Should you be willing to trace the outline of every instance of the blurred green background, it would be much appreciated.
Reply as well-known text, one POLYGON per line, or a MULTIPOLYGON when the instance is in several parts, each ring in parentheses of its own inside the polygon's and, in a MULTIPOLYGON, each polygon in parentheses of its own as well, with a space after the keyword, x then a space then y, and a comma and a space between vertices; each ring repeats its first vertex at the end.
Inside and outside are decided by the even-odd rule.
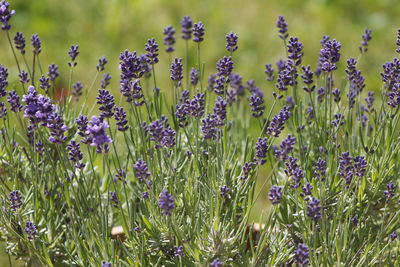
MULTIPOLYGON (((261 87, 269 98, 272 87, 265 80, 264 69, 265 63, 275 63, 278 59, 286 57, 282 40, 278 37, 276 22, 278 15, 283 15, 289 25, 289 35, 298 37, 303 44, 305 53, 303 64, 309 64, 315 69, 320 48, 319 42, 323 35, 329 35, 342 43, 342 54, 337 77, 343 76, 346 62, 350 56, 359 57, 358 48, 365 28, 372 29, 372 38, 368 52, 362 59, 359 65, 366 79, 366 90, 378 91, 381 86, 380 73, 382 64, 395 56, 397 30, 400 26, 400 1, 390 0, 364 0, 360 1, 338 0, 282 0, 278 1, 260 0, 247 1, 233 0, 86 0, 71 0, 67 1, 53 0, 15 0, 10 3, 16 14, 11 20, 12 27, 10 33, 12 38, 17 31, 23 32, 27 40, 27 58, 31 61, 30 35, 38 33, 42 41, 41 63, 44 69, 53 62, 59 66, 60 76, 56 85, 62 87, 67 85, 69 70, 67 64, 69 59, 67 51, 72 44, 79 44, 78 65, 74 74, 74 81, 80 80, 87 87, 94 77, 98 58, 105 55, 109 62, 105 69, 112 75, 111 86, 114 95, 118 96, 119 86, 118 56, 120 52, 126 49, 144 54, 144 44, 150 37, 155 37, 160 46, 160 63, 155 66, 161 90, 170 91, 169 74, 169 60, 162 42, 162 32, 165 26, 172 25, 177 31, 177 43, 173 57, 184 57, 184 43, 180 38, 180 20, 185 15, 190 15, 195 22, 202 21, 206 27, 205 40, 201 45, 201 56, 206 68, 206 78, 210 72, 215 72, 215 66, 218 59, 227 53, 225 49, 225 34, 232 30, 239 35, 239 50, 234 53, 235 71, 243 76, 244 81, 254 79, 257 85, 261 87)), ((5 33, 0 31, 0 63, 9 68, 10 90, 17 82, 17 69, 5 33)), ((196 45, 190 41, 189 50, 191 54, 190 62, 191 66, 196 66, 196 45)), ((0 266, 8 266, 8 261, 1 246, 0 259, 0 266)), ((264 209, 265 202, 259 200, 256 209, 264 209)), ((261 197, 267 200, 267 192, 261 197)), ((91 95, 92 102, 95 96, 91 95)))

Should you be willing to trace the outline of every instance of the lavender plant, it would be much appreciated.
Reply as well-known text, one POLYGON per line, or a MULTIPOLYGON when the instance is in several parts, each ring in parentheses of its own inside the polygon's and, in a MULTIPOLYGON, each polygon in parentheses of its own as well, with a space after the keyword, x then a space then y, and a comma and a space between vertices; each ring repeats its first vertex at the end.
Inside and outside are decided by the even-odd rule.
MULTIPOLYGON (((400 264, 398 233, 400 225, 398 183, 399 166, 400 60, 396 58, 383 65, 381 91, 365 93, 366 84, 357 63, 365 56, 372 37, 371 30, 366 30, 359 48, 360 57, 347 59, 346 82, 338 83, 337 71, 341 47, 340 41, 324 36, 316 68, 302 65, 303 45, 297 37, 289 37, 287 21, 280 15, 277 23, 279 36, 284 42, 287 58, 278 61, 276 71, 271 64, 266 64, 267 83, 258 88, 252 80, 242 83, 242 76, 234 72, 237 63, 232 55, 238 48, 239 36, 232 31, 226 35, 227 55, 220 55, 215 74, 205 75, 201 67, 200 44, 208 39, 202 22, 195 23, 187 16, 181 20, 181 36, 187 46, 183 55, 174 49, 176 31, 171 25, 164 29, 166 53, 174 56, 170 70, 171 84, 158 86, 155 66, 160 61, 157 41, 152 37, 145 45, 146 55, 126 50, 120 54, 120 93, 109 90, 111 77, 107 72, 100 83, 86 85, 73 80, 72 71, 78 68, 78 45, 72 45, 68 52, 70 56, 69 92, 60 99, 55 98, 55 79, 62 74, 54 63, 49 66, 47 76, 35 73, 40 66, 41 41, 36 33, 31 39, 33 48, 32 66, 27 63, 25 37, 18 31, 12 44, 9 36, 15 12, 6 1, 0 1, 0 18, 3 34, 7 36, 19 70, 19 83, 8 83, 8 69, 0 64, 0 172, 1 194, 0 232, 8 254, 31 265, 62 266, 273 266, 278 265, 321 266, 362 266, 367 264, 395 266, 400 264), (188 66, 188 45, 197 46, 197 66, 188 66), (80 97, 94 86, 100 88, 93 104, 80 97), (261 195, 268 196, 269 201, 264 212, 255 211, 255 204, 261 195), (163 92, 175 92, 171 103, 163 92), (250 221, 250 214, 259 213, 258 221, 250 221), (265 178, 257 191, 255 186, 259 178, 265 178), (208 86, 203 88, 204 77, 209 77, 208 86), (21 69, 20 61, 25 64, 27 72, 21 69), (153 92, 142 88, 153 86, 153 92), (270 95, 273 102, 264 101, 270 95)), ((103 56, 96 67, 97 75, 105 70, 107 60, 103 56)))

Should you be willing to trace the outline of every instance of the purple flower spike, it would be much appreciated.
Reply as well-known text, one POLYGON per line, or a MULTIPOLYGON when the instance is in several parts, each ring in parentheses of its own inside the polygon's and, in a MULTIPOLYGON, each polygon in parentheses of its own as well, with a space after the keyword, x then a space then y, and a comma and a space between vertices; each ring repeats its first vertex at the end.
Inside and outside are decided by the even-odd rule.
POLYGON ((150 39, 149 39, 147 43, 145 45, 145 49, 147 53, 146 55, 147 59, 147 62, 152 65, 158 63, 158 53, 157 53, 159 49, 158 50, 158 45, 154 38, 150 39))
POLYGON ((304 85, 305 84, 308 86, 304 86, 303 89, 307 92, 313 92, 315 88, 315 85, 311 86, 313 82, 313 73, 311 70, 311 68, 309 64, 307 67, 303 66, 302 67, 304 74, 300 76, 303 78, 304 85))
POLYGON ((0 118, 3 118, 4 122, 6 120, 7 112, 7 108, 5 107, 5 103, 4 103, 0 101, 0 118))
POLYGON ((111 262, 108 262, 104 260, 102 260, 101 265, 101 267, 112 267, 112 266, 111 262))
POLYGON ((113 112, 114 102, 114 98, 110 93, 108 90, 103 89, 99 89, 99 93, 97 97, 96 96, 97 101, 98 102, 96 103, 100 105, 99 109, 101 112, 100 118, 108 118, 112 117, 114 113, 113 112))
POLYGON ((320 158, 319 158, 316 164, 316 171, 314 173, 318 181, 323 181, 325 180, 326 168, 326 161, 325 161, 320 158))
POLYGON ((309 248, 305 244, 300 243, 298 246, 297 250, 295 252, 295 260, 296 264, 297 264, 304 267, 305 265, 306 267, 309 263, 309 248))
POLYGON ((215 124, 219 127, 223 126, 225 123, 225 122, 227 111, 226 112, 227 103, 223 98, 219 96, 217 100, 215 102, 215 106, 213 110, 215 115, 216 115, 217 120, 217 124, 215 124))
POLYGON ((140 182, 145 182, 150 175, 151 175, 148 169, 147 165, 143 160, 139 159, 134 165, 135 173, 137 177, 140 182))
POLYGON ((340 57, 340 53, 339 53, 341 46, 340 42, 338 42, 334 39, 332 40, 328 40, 324 42, 323 47, 320 51, 320 60, 322 68, 322 71, 327 72, 331 72, 337 69, 336 63, 339 61, 340 57))
POLYGON ((18 74, 19 78, 20 78, 20 82, 23 84, 27 83, 31 80, 28 77, 28 73, 23 70, 22 70, 20 74, 18 74))
POLYGON ((315 222, 317 222, 321 217, 321 208, 320 201, 317 199, 313 197, 308 203, 307 210, 307 216, 308 216, 315 222))
POLYGON ((110 192, 111 196, 110 199, 113 203, 113 205, 116 209, 117 208, 119 207, 119 203, 118 198, 116 192, 110 192))
POLYGON ((34 49, 33 50, 34 55, 36 55, 40 54, 41 50, 41 41, 38 35, 39 34, 34 34, 33 36, 32 34, 31 41, 32 45, 34 49))
POLYGON ((229 76, 233 70, 234 66, 233 65, 232 57, 231 56, 227 57, 225 56, 217 62, 217 74, 220 76, 229 77, 229 76))
POLYGON ((162 211, 162 214, 166 216, 170 216, 175 207, 173 196, 170 194, 169 194, 168 190, 166 190, 162 192, 159 197, 159 205, 162 211))
POLYGON ((68 62, 68 64, 71 68, 73 66, 74 68, 77 64, 77 62, 75 62, 75 60, 79 53, 78 48, 80 47, 77 45, 71 45, 70 49, 69 49, 68 53, 71 58, 72 62, 68 62))
POLYGON ((47 79, 43 74, 39 80, 40 84, 40 88, 44 90, 45 90, 45 91, 48 96, 48 89, 51 87, 50 82, 50 78, 47 77, 47 79))
POLYGON ((8 102, 10 105, 12 111, 16 113, 22 110, 23 106, 20 103, 20 97, 16 92, 14 89, 13 91, 9 92, 9 95, 7 96, 8 100, 8 102))
POLYGON ((258 140, 256 144, 256 155, 257 159, 256 159, 260 165, 262 165, 267 161, 266 159, 269 148, 268 144, 267 143, 267 138, 262 138, 264 139, 258 138, 258 140))
POLYGON ((215 114, 210 114, 212 115, 207 115, 207 117, 203 119, 202 120, 202 128, 201 128, 204 135, 204 139, 215 139, 217 136, 217 119, 215 114))
POLYGON ((202 22, 197 22, 199 23, 194 23, 192 31, 193 33, 193 41, 197 43, 203 42, 204 38, 203 39, 205 28, 202 22))
POLYGON ((100 118, 95 116, 94 115, 89 123, 91 125, 87 127, 87 131, 85 132, 91 142, 90 146, 96 146, 97 148, 97 152, 101 154, 103 145, 104 145, 105 152, 108 152, 108 144, 112 142, 111 138, 107 136, 106 131, 106 129, 110 127, 109 126, 107 122, 100 118))
POLYGON ((22 202, 21 197, 18 190, 13 190, 15 191, 10 192, 9 197, 9 199, 11 203, 11 209, 14 211, 16 211, 22 207, 22 202))
POLYGON ((273 205, 279 204, 282 196, 282 187, 277 186, 272 186, 268 195, 269 200, 270 200, 273 205))
POLYGON ((0 98, 3 97, 7 94, 5 90, 5 89, 8 85, 7 76, 8 78, 8 69, 6 68, 2 65, 0 65, 0 98))
POLYGON ((190 107, 192 116, 199 118, 203 116, 205 107, 205 94, 203 93, 196 93, 198 94, 194 95, 193 100, 190 101, 190 107))
POLYGON ((222 188, 221 186, 220 193, 220 197, 221 197, 225 199, 229 197, 229 194, 228 194, 230 190, 225 184, 222 188))
POLYGON ((23 56, 25 53, 25 48, 26 44, 24 35, 22 33, 18 32, 17 32, 15 37, 14 38, 14 43, 16 47, 17 50, 21 50, 20 51, 23 56))
POLYGON ((9 10, 9 2, 7 2, 4 0, 2 0, 0 3, 0 22, 2 23, 2 27, 1 27, 3 31, 7 31, 10 30, 11 26, 12 25, 8 24, 9 21, 14 14, 15 16, 15 10, 9 10))
POLYGON ((108 61, 106 60, 105 56, 102 57, 98 59, 99 63, 96 67, 96 69, 100 72, 104 70, 105 66, 108 61))
POLYGON ((183 74, 182 76, 183 70, 182 59, 180 58, 175 58, 171 65, 171 75, 170 77, 175 83, 176 81, 179 87, 181 85, 181 81, 183 78, 183 74))
POLYGON ((192 67, 190 74, 191 84, 194 86, 196 86, 198 82, 199 78, 199 71, 197 69, 193 68, 192 67))
POLYGON ((232 53, 238 49, 237 43, 238 39, 238 35, 237 34, 233 32, 230 32, 226 34, 226 47, 227 51, 232 53))
POLYGON ((104 89, 110 84, 111 77, 109 73, 107 72, 108 73, 104 74, 103 79, 101 81, 101 88, 104 89))
POLYGON ((67 149, 69 150, 69 159, 75 163, 75 168, 81 169, 85 167, 85 164, 78 161, 82 160, 83 156, 83 155, 80 150, 80 144, 73 140, 67 145, 67 149))
POLYGON ((35 224, 31 222, 26 222, 26 226, 25 231, 27 235, 28 239, 32 240, 33 239, 35 238, 36 234, 37 228, 35 224))
POLYGON ((284 106, 281 111, 277 114, 275 114, 270 125, 267 129, 267 134, 271 135, 275 137, 279 137, 279 135, 284 128, 284 125, 286 121, 290 118, 291 114, 288 107, 284 106))
POLYGON ((47 128, 49 128, 51 137, 50 135, 49 140, 49 141, 53 143, 63 143, 67 138, 64 134, 68 127, 64 124, 61 116, 54 112, 47 116, 47 128))
POLYGON ((117 106, 114 106, 114 110, 115 112, 114 116, 116 121, 117 121, 118 131, 122 131, 123 132, 127 130, 128 130, 129 126, 127 125, 128 121, 126 119, 126 113, 121 106, 119 109, 117 106))
POLYGON ((285 20, 283 16, 280 16, 278 17, 277 26, 279 30, 279 37, 284 40, 288 37, 287 30, 288 25, 285 20))
POLYGON ((368 46, 369 42, 372 38, 371 33, 372 31, 369 29, 365 29, 365 33, 362 36, 363 41, 361 42, 361 46, 359 46, 359 49, 361 53, 364 53, 368 51, 368 46))
POLYGON ((174 257, 179 257, 184 255, 183 246, 181 245, 182 246, 177 247, 179 246, 174 246, 174 257))
POLYGON ((394 190, 395 192, 396 187, 392 181, 391 181, 386 185, 387 189, 384 193, 386 197, 386 203, 388 203, 391 198, 395 195, 395 194, 394 190))
POLYGON ((180 23, 182 27, 182 36, 181 34, 182 39, 187 40, 191 39, 192 27, 192 23, 193 23, 190 17, 188 16, 184 16, 180 23))
POLYGON ((398 29, 398 35, 397 39, 396 44, 398 47, 399 48, 395 51, 398 53, 400 53, 400 29, 398 29))
POLYGON ((289 60, 290 59, 294 61, 296 66, 300 65, 302 60, 301 59, 303 54, 302 50, 303 48, 303 44, 299 41, 297 37, 290 37, 289 41, 287 46, 289 55, 288 56, 289 60))
POLYGON ((219 260, 221 259, 217 258, 212 262, 211 261, 210 267, 222 267, 223 265, 223 263, 219 260))
POLYGON ((52 64, 48 66, 48 72, 47 74, 49 78, 53 83, 58 76, 59 76, 58 67, 58 66, 54 64, 56 63, 52 63, 52 64))
POLYGON ((266 76, 266 80, 271 82, 273 81, 275 77, 274 74, 274 70, 272 66, 272 64, 266 64, 265 66, 266 68, 265 73, 267 77, 266 76))
POLYGON ((173 45, 175 44, 175 39, 174 35, 175 33, 175 29, 171 26, 167 26, 164 30, 163 34, 165 35, 164 39, 163 40, 165 45, 167 46, 166 51, 168 53, 170 53, 174 51, 173 45))
POLYGON ((258 90, 252 93, 252 94, 249 99, 251 108, 252 114, 253 117, 258 118, 262 116, 264 112, 265 107, 264 104, 263 93, 257 88, 258 90))
POLYGON ((72 95, 75 96, 75 102, 78 102, 79 101, 79 97, 82 95, 82 91, 83 87, 81 83, 81 81, 80 83, 79 81, 74 84, 73 83, 73 88, 72 95))

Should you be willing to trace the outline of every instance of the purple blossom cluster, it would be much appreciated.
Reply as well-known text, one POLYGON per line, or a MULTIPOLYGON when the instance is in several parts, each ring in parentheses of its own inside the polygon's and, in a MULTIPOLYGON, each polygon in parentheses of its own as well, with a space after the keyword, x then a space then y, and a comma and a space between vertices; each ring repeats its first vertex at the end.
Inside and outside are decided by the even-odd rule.
MULTIPOLYGON (((96 149, 98 153, 102 153, 103 149, 106 154, 109 150, 109 148, 108 144, 112 142, 111 138, 107 136, 106 129, 110 127, 109 126, 107 122, 102 118, 100 117, 92 116, 92 117, 86 129, 85 134, 87 137, 87 142, 92 146, 96 146, 96 149)), ((84 127, 80 128, 83 130, 84 127)))
POLYGON ((275 150, 275 156, 276 158, 281 160, 282 161, 286 161, 288 158, 289 153, 293 150, 294 145, 296 141, 296 137, 289 134, 286 139, 283 140, 280 146, 280 150, 275 150))
POLYGON ((140 158, 134 165, 134 167, 135 173, 137 177, 140 182, 144 183, 151 174, 150 173, 148 170, 147 164, 142 160, 140 158))
POLYGON ((307 216, 311 218, 314 222, 316 222, 322 217, 321 210, 322 208, 319 200, 313 197, 312 199, 308 201, 307 212, 307 216))
POLYGON ((0 3, 0 21, 2 24, 1 28, 2 28, 3 31, 7 31, 10 30, 11 26, 8 21, 12 18, 11 17, 15 15, 15 10, 10 10, 9 7, 9 2, 7 2, 4 0, 2 0, 0 3))
POLYGON ((296 162, 297 162, 297 158, 294 158, 290 156, 289 157, 287 162, 285 162, 286 168, 284 171, 285 171, 286 175, 292 178, 292 183, 290 186, 293 188, 299 188, 301 185, 301 181, 303 178, 304 177, 303 172, 300 168, 296 162))
POLYGON ((227 51, 232 53, 238 49, 237 43, 238 39, 238 35, 237 34, 233 32, 230 32, 226 34, 226 47, 227 51))
POLYGON ((176 143, 175 135, 176 135, 175 131, 170 127, 168 123, 168 120, 163 114, 160 119, 156 120, 149 124, 149 131, 151 139, 150 140, 155 142, 154 148, 159 149, 163 147, 169 148, 171 149, 176 143))
POLYGON ((22 207, 22 199, 20 195, 18 190, 13 190, 15 191, 11 191, 9 195, 9 200, 11 203, 11 209, 14 211, 16 211, 22 207))
POLYGON ((83 157, 82 151, 81 153, 80 148, 80 144, 78 143, 74 140, 73 140, 67 145, 67 149, 69 150, 69 159, 74 162, 75 169, 76 168, 81 169, 85 167, 85 164, 79 161, 81 161, 83 157))
POLYGON ((295 258, 295 263, 303 267, 308 265, 309 263, 309 250, 308 246, 302 243, 301 243, 297 245, 299 246, 298 247, 295 251, 295 255, 294 260, 295 258))
POLYGON ((168 26, 166 27, 165 27, 163 32, 164 36, 165 36, 163 40, 164 44, 165 45, 167 46, 166 51, 168 53, 170 53, 174 51, 174 47, 172 46, 175 44, 175 40, 174 33, 175 35, 175 30, 172 26, 168 26))
POLYGON ((291 114, 289 110, 289 107, 284 106, 279 112, 278 114, 275 114, 272 120, 272 121, 267 129, 267 134, 268 134, 275 137, 279 137, 279 134, 283 131, 285 122, 290 118, 291 114))
POLYGON ((172 212, 173 211, 175 207, 173 195, 169 194, 168 190, 166 190, 162 192, 159 197, 159 206, 162 211, 162 214, 166 216, 171 216, 172 212))
POLYGON ((282 187, 276 186, 272 186, 269 192, 268 197, 272 204, 275 205, 280 203, 282 195, 282 187))

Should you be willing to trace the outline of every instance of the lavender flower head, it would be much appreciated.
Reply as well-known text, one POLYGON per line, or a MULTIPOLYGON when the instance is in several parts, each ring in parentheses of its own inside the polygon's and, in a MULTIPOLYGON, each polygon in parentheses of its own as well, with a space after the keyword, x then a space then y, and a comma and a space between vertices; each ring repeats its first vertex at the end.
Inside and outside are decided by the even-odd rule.
POLYGON ((0 65, 0 98, 3 97, 7 94, 5 90, 5 89, 8 85, 7 76, 8 78, 8 69, 6 68, 2 65, 0 65))
POLYGON ((316 222, 320 219, 322 215, 321 212, 321 208, 320 201, 317 199, 313 197, 308 203, 307 210, 307 216, 308 216, 315 222, 316 222))
POLYGON ((284 128, 284 125, 286 121, 290 118, 291 114, 289 110, 289 107, 284 106, 281 111, 277 114, 275 114, 270 125, 267 129, 267 134, 271 135, 275 137, 279 137, 279 135, 284 128))
POLYGON ((266 68, 265 73, 267 77, 266 76, 266 80, 271 82, 273 81, 275 77, 274 74, 274 70, 272 66, 272 64, 266 64, 265 67, 266 68))
POLYGON ((58 67, 58 66, 54 64, 56 63, 52 63, 52 64, 48 66, 48 72, 47 74, 49 78, 53 83, 58 76, 59 76, 58 67))
POLYGON ((8 23, 12 16, 15 15, 15 10, 9 10, 9 2, 7 2, 4 0, 2 0, 0 3, 0 21, 2 24, 2 30, 4 31, 8 31, 11 27, 10 23, 9 25, 8 23))
POLYGON ((36 55, 40 54, 41 50, 41 41, 38 35, 39 34, 33 34, 31 38, 31 42, 33 47, 33 51, 34 55, 36 55))
POLYGON ((396 44, 398 47, 399 48, 395 51, 398 53, 400 53, 400 27, 398 30, 398 35, 397 39, 396 44))
POLYGON ((283 16, 280 16, 278 17, 277 26, 279 30, 279 37, 284 40, 288 37, 287 31, 288 29, 288 25, 285 20, 283 16))
POLYGON ((168 190, 166 190, 162 192, 159 197, 159 205, 162 211, 162 214, 166 216, 170 216, 171 215, 173 210, 175 207, 173 196, 170 194, 169 194, 168 190))
POLYGON ((150 39, 148 41, 145 45, 145 49, 147 53, 146 55, 148 63, 153 65, 154 64, 158 63, 158 53, 157 53, 159 49, 158 50, 158 45, 154 38, 150 39))
POLYGON ((309 263, 309 248, 305 244, 300 243, 298 246, 297 250, 295 252, 295 257, 294 257, 296 264, 300 265, 301 266, 307 266, 309 263))
POLYGON ((11 91, 10 91, 7 97, 8 98, 8 102, 10 105, 12 111, 16 113, 22 110, 23 106, 20 103, 20 97, 16 92, 15 90, 11 91))
POLYGON ((201 22, 197 22, 199 23, 194 23, 192 31, 193 33, 193 41, 197 43, 199 43, 203 41, 204 40, 203 36, 204 36, 205 27, 203 23, 201 22))
POLYGON ((251 96, 249 98, 252 114, 253 117, 258 118, 262 116, 264 112, 265 107, 264 104, 263 93, 264 92, 260 91, 257 87, 258 91, 253 92, 251 96))
POLYGON ((324 43, 323 47, 320 51, 320 58, 322 67, 322 71, 327 72, 331 72, 337 69, 336 63, 339 61, 340 57, 340 53, 341 43, 334 39, 332 40, 328 40, 324 43))
POLYGON ((101 88, 104 89, 110 84, 111 77, 108 71, 105 75, 104 73, 103 79, 101 81, 101 88))
POLYGON ((78 102, 79 101, 79 97, 82 95, 82 91, 83 87, 81 83, 81 81, 80 83, 79 81, 74 84, 73 83, 73 88, 72 95, 75 96, 75 102, 78 102))
POLYGON ((174 33, 175 35, 175 30, 172 26, 168 26, 164 29, 163 33, 165 36, 163 40, 165 45, 167 46, 166 51, 168 53, 170 53, 174 51, 173 45, 175 44, 175 40, 174 33))
POLYGON ((229 77, 234 68, 232 58, 231 56, 227 57, 225 56, 217 62, 217 74, 220 76, 229 77))
POLYGON ((74 68, 77 64, 77 62, 75 62, 75 60, 79 53, 78 48, 80 47, 77 45, 71 45, 70 49, 69 49, 68 53, 71 58, 72 62, 68 62, 68 64, 71 68, 73 66, 74 68))
POLYGON ((212 262, 211 261, 210 267, 222 267, 223 265, 223 263, 219 260, 221 259, 217 258, 212 262))
POLYGON ((182 36, 181 34, 182 39, 187 40, 191 39, 192 27, 192 23, 193 23, 190 17, 188 16, 184 16, 180 23, 182 27, 182 36))
POLYGON ((112 267, 111 262, 108 262, 104 260, 102 260, 101 265, 101 267, 112 267))
POLYGON ((110 198, 111 202, 113 202, 113 206, 116 208, 120 207, 119 206, 119 203, 118 198, 116 192, 110 192, 111 197, 110 198))
POLYGON ((23 56, 25 53, 25 48, 26 44, 24 35, 22 33, 18 32, 17 32, 15 37, 14 38, 14 43, 16 47, 17 50, 21 50, 20 51, 23 56))
POLYGON ((22 204, 21 196, 19 195, 19 191, 17 190, 13 190, 15 191, 11 191, 9 195, 9 199, 11 203, 11 208, 14 212, 15 211, 21 208, 22 204))
POLYGON ((228 198, 229 195, 228 194, 230 190, 226 185, 225 185, 221 187, 220 192, 220 197, 225 198, 225 199, 228 198))
POLYGON ((279 204, 282 196, 282 187, 277 186, 272 186, 268 195, 269 200, 271 201, 273 205, 279 204))
POLYGON ((179 257, 184 255, 183 246, 181 245, 182 246, 177 247, 179 246, 174 246, 174 257, 179 257))
POLYGON ((208 115, 203 119, 202 120, 202 129, 201 127, 204 137, 204 139, 215 139, 217 136, 217 119, 215 114, 210 114, 212 115, 208 115))
POLYGON ((99 109, 101 112, 100 118, 109 118, 113 116, 113 108, 115 104, 114 103, 114 99, 113 95, 111 95, 109 91, 104 89, 99 89, 99 93, 97 97, 96 96, 97 101, 97 105, 98 103, 100 105, 99 109))
POLYGON ((97 71, 101 72, 102 71, 106 68, 104 67, 108 61, 106 60, 105 56, 102 57, 98 59, 99 63, 96 67, 97 71))
POLYGON ((63 143, 67 138, 64 134, 67 129, 67 127, 63 122, 62 117, 58 114, 54 112, 50 114, 49 114, 47 118, 47 123, 46 127, 50 129, 50 134, 49 141, 53 143, 63 143))
POLYGON ((75 165, 74 163, 75 168, 81 169, 85 167, 85 164, 78 161, 82 160, 83 156, 83 155, 80 150, 80 144, 78 143, 74 140, 73 140, 67 145, 67 149, 69 150, 69 159, 75 163, 75 165))
POLYGON ((295 64, 297 66, 301 64, 301 59, 303 54, 302 50, 303 48, 303 44, 299 41, 297 37, 290 37, 289 41, 287 46, 289 55, 288 56, 289 59, 293 60, 293 61, 295 64))
POLYGON ((395 195, 395 191, 396 187, 393 182, 394 181, 390 181, 387 185, 387 189, 384 193, 386 197, 386 203, 388 203, 391 198, 395 195))
POLYGON ((199 80, 199 71, 197 69, 193 68, 192 67, 190 74, 191 84, 194 86, 196 86, 199 80))
POLYGON ((226 47, 227 51, 232 53, 238 49, 237 43, 238 39, 238 35, 237 34, 233 32, 230 32, 226 34, 226 47))
POLYGON ((171 65, 171 75, 170 77, 175 83, 176 81, 179 87, 181 85, 181 81, 183 78, 183 74, 182 76, 183 70, 182 59, 180 58, 175 58, 171 65))
POLYGON ((126 113, 122 107, 118 108, 117 106, 114 106, 114 111, 115 111, 114 115, 116 122, 117 120, 116 124, 118 128, 118 131, 124 132, 124 131, 128 130, 129 126, 127 124, 128 122, 126 118, 126 113))
POLYGON ((150 171, 149 173, 147 165, 143 160, 139 159, 134 165, 135 173, 137 177, 140 182, 144 182, 150 175, 150 171))
POLYGON ((108 150, 108 144, 112 142, 111 138, 107 136, 106 129, 110 127, 109 126, 107 122, 100 118, 95 116, 92 116, 90 123, 89 121, 90 126, 87 127, 86 135, 88 135, 92 143, 89 145, 98 147, 97 148, 97 152, 100 153, 102 152, 102 146, 104 145, 105 152, 109 151, 108 150))
POLYGON ((260 165, 262 165, 267 161, 266 159, 269 148, 268 144, 267 143, 267 138, 263 138, 263 139, 259 137, 257 142, 256 145, 256 159, 260 165))
POLYGON ((219 127, 224 125, 224 121, 225 121, 227 113, 226 108, 227 107, 227 103, 223 98, 219 96, 217 100, 215 102, 215 106, 213 110, 215 115, 216 115, 217 120, 217 124, 215 124, 219 127))
POLYGON ((371 33, 372 31, 369 29, 365 29, 365 33, 362 36, 363 41, 361 42, 361 46, 359 46, 359 49, 361 53, 364 53, 368 51, 368 46, 369 42, 372 38, 371 33))
POLYGON ((35 224, 31 222, 26 222, 26 226, 25 231, 27 235, 28 239, 33 240, 36 235, 37 228, 35 224))
POLYGON ((27 83, 31 80, 28 77, 28 73, 23 70, 22 69, 21 73, 18 74, 19 79, 20 77, 20 82, 23 84, 27 83))

